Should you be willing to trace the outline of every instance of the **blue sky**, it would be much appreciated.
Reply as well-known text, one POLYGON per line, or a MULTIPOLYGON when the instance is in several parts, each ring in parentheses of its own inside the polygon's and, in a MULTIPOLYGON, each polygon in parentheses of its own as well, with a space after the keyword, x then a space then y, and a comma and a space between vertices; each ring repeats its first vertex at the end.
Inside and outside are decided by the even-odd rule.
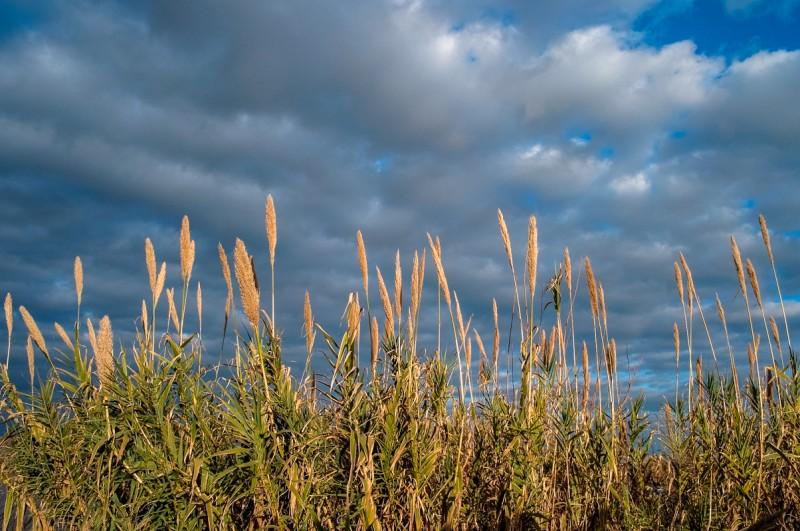
MULTIPOLYGON (((672 278, 672 263, 682 251, 690 261, 704 304, 718 293, 728 308, 741 363, 746 359, 739 330, 745 319, 730 261, 728 237, 733 234, 761 272, 769 316, 779 313, 758 233, 757 216, 762 211, 770 221, 790 317, 800 314, 797 202, 800 165, 800 2, 603 0, 520 2, 414 0, 320 3, 302 0, 271 2, 172 1, 166 2, 5 2, 0 5, 0 290, 29 308, 49 332, 53 321, 69 324, 72 318, 71 265, 75 254, 83 258, 87 276, 84 313, 92 320, 109 313, 120 338, 127 341, 147 286, 142 247, 147 236, 168 265, 168 286, 177 283, 177 232, 182 214, 189 214, 198 251, 194 278, 203 284, 207 344, 218 341, 224 288, 216 258, 217 241, 230 249, 236 236, 244 238, 264 276, 267 263, 262 223, 264 196, 273 193, 279 212, 278 305, 289 363, 298 371, 303 362, 300 320, 304 289, 310 289, 316 313, 327 328, 336 328, 348 293, 361 285, 354 254, 354 232, 363 229, 371 264, 388 271, 399 248, 407 271, 414 249, 424 248, 426 231, 441 235, 451 284, 480 332, 486 333, 492 297, 508 310, 513 291, 497 232, 496 209, 503 209, 520 257, 529 214, 540 220, 542 275, 551 274, 567 245, 576 263, 587 254, 606 289, 611 333, 630 356, 632 386, 656 398, 672 383, 671 323, 682 318, 672 278)), ((590 334, 591 319, 586 311, 575 317, 579 334, 590 334)), ((423 334, 433 339, 434 308, 423 317, 423 334)), ((435 300, 434 276, 428 275, 426 299, 435 300)), ((11 369, 19 378, 26 370, 20 361, 11 369)), ((15 345, 25 340, 18 325, 15 345)))
POLYGON ((682 40, 691 40, 697 47, 700 54, 724 56, 727 60, 742 59, 760 51, 792 50, 800 47, 800 3, 794 0, 769 2, 765 1, 679 1, 660 1, 640 14, 633 22, 632 28, 643 33, 648 44, 659 46, 682 40))

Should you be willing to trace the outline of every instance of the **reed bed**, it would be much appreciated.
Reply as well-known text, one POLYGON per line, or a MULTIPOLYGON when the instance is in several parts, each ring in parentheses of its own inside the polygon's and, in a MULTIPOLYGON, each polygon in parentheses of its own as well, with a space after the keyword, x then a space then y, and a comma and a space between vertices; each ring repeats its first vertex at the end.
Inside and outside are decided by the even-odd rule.
MULTIPOLYGON (((226 296, 221 361, 211 366, 198 328, 184 320, 190 303, 202 315, 202 289, 191 285, 195 251, 188 218, 183 219, 179 241, 181 271, 177 285, 166 289, 166 265, 158 269, 154 245, 145 239, 145 263, 150 292, 143 301, 134 343, 124 348, 115 342, 110 318, 82 323, 83 267, 75 259, 76 317, 72 328, 54 325, 61 345, 48 345, 34 317, 8 295, 3 306, 9 337, 6 365, 0 364, 0 414, 6 430, 0 441, 0 481, 7 492, 1 527, 27 519, 36 529, 796 529, 800 524, 800 382, 782 298, 780 315, 768 315, 752 260, 744 259, 732 237, 733 271, 747 315, 749 374, 739 377, 723 304, 714 298, 719 322, 709 327, 687 258, 680 254, 674 268, 682 321, 672 326, 676 374, 675 395, 656 413, 645 413, 642 397, 630 396, 618 370, 618 347, 609 327, 604 288, 587 257, 582 271, 573 269, 568 249, 551 279, 537 278, 539 236, 535 217, 530 217, 524 263, 515 263, 508 226, 498 210, 500 237, 515 292, 511 302, 487 298, 492 318, 484 330, 463 312, 456 290, 450 290, 441 240, 428 234, 429 247, 415 251, 410 274, 404 277, 397 251, 392 293, 375 266, 376 312, 370 304, 368 247, 361 231, 356 236, 356 257, 363 285, 348 296, 341 330, 315 316, 309 291, 304 300, 305 371, 294 377, 283 362, 274 297, 277 227, 275 204, 269 196, 264 209, 271 284, 259 284, 254 259, 238 238, 233 249, 233 276, 224 246, 217 246, 226 296), (418 343, 427 256, 432 260, 437 288, 436 345, 418 343), (7 364, 26 363, 12 348, 11 333, 25 334, 30 382, 11 382, 7 364), (576 339, 575 314, 593 322, 591 336, 576 339), (573 307, 581 289, 588 290, 589 308, 573 307), (311 370, 320 357, 331 367, 325 374, 311 370), (361 344, 369 353, 369 365, 359 365, 361 344), (724 329, 725 342, 714 343, 712 330, 724 329), (718 363, 717 353, 726 350, 730 364, 718 363), (13 329, 15 315, 21 316, 25 330, 13 329), (512 320, 502 323, 504 305, 512 320), (158 306, 165 292, 168 307, 158 306)), ((758 222, 779 295, 780 286, 769 232, 763 216, 758 222)))

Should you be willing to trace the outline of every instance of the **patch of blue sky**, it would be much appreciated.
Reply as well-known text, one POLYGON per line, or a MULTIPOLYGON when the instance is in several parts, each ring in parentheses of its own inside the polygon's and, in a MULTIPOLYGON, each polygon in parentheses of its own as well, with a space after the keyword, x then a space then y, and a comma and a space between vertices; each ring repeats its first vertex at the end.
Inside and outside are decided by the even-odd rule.
POLYGON ((646 44, 658 47, 679 41, 690 40, 696 45, 699 53, 714 56, 723 56, 729 61, 745 58, 759 51, 792 50, 800 48, 800 1, 796 0, 661 0, 636 18, 632 29, 641 33, 646 44))
POLYGON ((598 158, 604 160, 608 160, 613 158, 615 154, 615 148, 608 146, 606 146, 600 149, 599 149, 597 154, 598 158))
POLYGON ((467 25, 475 21, 484 21, 498 24, 502 27, 512 27, 517 21, 517 16, 514 10, 508 9, 492 8, 483 9, 476 20, 460 20, 456 22, 451 26, 450 31, 454 33, 458 33, 464 30, 467 25))
POLYGON ((386 172, 390 170, 393 164, 393 160, 391 156, 387 156, 376 159, 372 163, 372 167, 375 173, 381 174, 386 172))
POLYGON ((744 209, 751 210, 755 208, 756 204, 756 203, 755 199, 749 198, 748 199, 744 199, 741 203, 742 208, 744 209))
POLYGON ((0 42, 4 41, 20 33, 34 29, 44 21, 45 15, 45 11, 42 3, 26 2, 10 0, 12 1, 0 1, 0 42))

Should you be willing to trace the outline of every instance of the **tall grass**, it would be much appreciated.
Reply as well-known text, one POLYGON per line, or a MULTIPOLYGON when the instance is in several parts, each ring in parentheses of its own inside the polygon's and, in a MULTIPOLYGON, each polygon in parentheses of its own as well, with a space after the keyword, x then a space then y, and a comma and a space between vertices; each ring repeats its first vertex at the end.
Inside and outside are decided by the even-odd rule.
MULTIPOLYGON (((225 358, 213 366, 203 363, 204 344, 185 320, 195 249, 186 217, 182 223, 180 297, 168 288, 168 311, 158 311, 167 276, 164 263, 159 272, 152 242, 145 240, 145 260, 150 290, 149 301, 143 301, 135 342, 127 349, 117 348, 108 316, 81 329, 82 266, 75 260, 77 316, 70 333, 56 325, 63 347, 48 346, 33 316, 22 305, 17 309, 27 329, 31 387, 11 382, 7 365, 0 365, 0 410, 7 430, 0 443, 0 480, 7 491, 3 527, 27 514, 36 528, 125 529, 351 529, 600 529, 793 529, 800 525, 800 385, 783 310, 784 338, 772 315, 769 327, 755 269, 731 239, 735 273, 748 314, 750 377, 739 381, 722 303, 715 299, 732 365, 726 370, 718 367, 712 334, 688 263, 682 254, 674 269, 685 326, 673 325, 677 394, 654 419, 643 411, 643 398, 630 396, 619 379, 616 342, 609 329, 604 288, 587 257, 575 280, 568 250, 558 271, 548 282, 537 281, 538 235, 535 217, 530 218, 524 275, 517 276, 508 228, 498 211, 500 234, 514 285, 508 329, 501 329, 497 301, 492 299, 491 353, 449 286, 440 240, 428 235, 429 249, 415 252, 406 298, 398 252, 392 300, 379 267, 375 268, 383 326, 370 308, 367 246, 359 230, 356 256, 364 287, 347 298, 344 330, 334 330, 315 317, 309 291, 304 300, 305 371, 296 379, 284 364, 274 298, 277 227, 274 202, 269 197, 265 217, 271 271, 269 288, 261 285, 244 242, 236 239, 232 274, 224 247, 217 248, 227 295, 224 307, 225 358), (432 258, 439 295, 436 346, 418 344, 427 251, 432 258), (714 364, 706 368, 692 335, 697 313, 700 317, 714 364), (754 324, 745 272, 749 279, 771 355, 767 360, 754 324), (575 314, 591 314, 592 335, 576 341, 575 314), (573 308, 584 275, 590 308, 573 308), (369 365, 359 365, 361 335, 368 336, 369 365), (312 358, 323 357, 331 367, 326 374, 312 372, 312 358), (238 284, 243 320, 236 320, 232 275, 238 284), (452 331, 452 351, 441 352, 443 323, 446 337, 452 331)), ((776 282, 778 277, 765 220, 760 226, 776 282)), ((14 313, 10 294, 4 304, 10 349, 14 313)), ((203 304, 198 284, 195 305, 203 304)))

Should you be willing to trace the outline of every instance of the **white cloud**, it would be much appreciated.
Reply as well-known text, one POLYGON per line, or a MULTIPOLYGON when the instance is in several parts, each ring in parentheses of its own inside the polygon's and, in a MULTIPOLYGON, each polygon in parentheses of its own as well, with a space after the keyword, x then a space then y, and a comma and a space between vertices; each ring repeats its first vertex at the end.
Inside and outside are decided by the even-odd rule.
POLYGON ((650 190, 651 184, 649 178, 642 172, 635 173, 637 174, 623 176, 613 179, 610 183, 611 188, 618 194, 623 195, 640 195, 645 193, 650 190))

